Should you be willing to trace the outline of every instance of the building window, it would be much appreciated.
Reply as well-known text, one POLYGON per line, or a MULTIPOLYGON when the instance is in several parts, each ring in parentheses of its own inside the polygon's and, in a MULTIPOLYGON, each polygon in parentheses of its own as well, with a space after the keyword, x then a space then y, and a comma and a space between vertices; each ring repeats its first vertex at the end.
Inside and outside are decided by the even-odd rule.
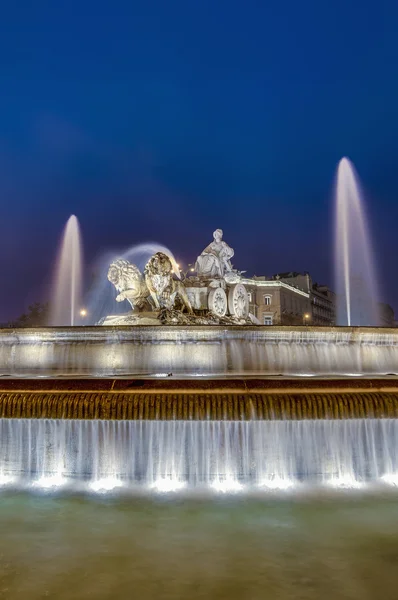
POLYGON ((264 304, 268 306, 269 305, 271 305, 271 296, 269 295, 265 295, 264 298, 264 304))
POLYGON ((264 325, 272 325, 272 316, 266 315, 265 314, 263 318, 264 320, 264 325))
POLYGON ((252 302, 253 300, 253 296, 251 290, 250 292, 249 290, 248 295, 249 302, 252 302))

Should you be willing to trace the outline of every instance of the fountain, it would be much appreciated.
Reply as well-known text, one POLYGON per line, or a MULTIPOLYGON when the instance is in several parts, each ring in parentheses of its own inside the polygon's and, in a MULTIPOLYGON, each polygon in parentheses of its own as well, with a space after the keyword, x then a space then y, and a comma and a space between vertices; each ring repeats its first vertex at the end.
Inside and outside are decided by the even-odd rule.
POLYGON ((51 304, 52 308, 50 324, 57 326, 68 325, 73 326, 77 324, 77 317, 79 312, 81 299, 82 277, 82 253, 79 224, 75 215, 72 215, 68 220, 63 233, 61 246, 57 263, 53 296, 51 304))
MULTIPOLYGON (((91 320, 100 312, 98 326, 0 330, 0 474, 2 535, 0 549, 17 575, 7 587, 19 586, 20 597, 35 597, 45 589, 57 596, 57 583, 73 597, 98 597, 110 590, 108 597, 130 597, 132 588, 140 598, 157 597, 162 589, 168 597, 247 597, 272 597, 341 598, 348 588, 342 570, 365 555, 371 557, 366 569, 366 581, 373 577, 378 598, 383 554, 389 556, 396 515, 388 499, 398 484, 398 330, 372 327, 308 327, 258 326, 250 314, 245 277, 231 265, 234 253, 217 228, 213 240, 197 258, 193 272, 179 273, 169 249, 157 246, 109 256, 102 282, 93 287, 94 299, 87 305, 91 320), (369 550, 361 536, 370 514, 375 519, 366 531, 367 539, 375 538, 375 551, 369 550), (387 535, 385 547, 373 524, 383 522, 387 535), (27 541, 34 541, 41 552, 26 554, 27 541), (182 495, 184 502, 169 501, 182 495), (312 555, 323 564, 314 566, 312 555), (106 502, 96 500, 105 493, 106 502)), ((76 324, 78 224, 74 217, 66 229, 60 268, 66 279, 56 307, 67 306, 54 322, 76 324)), ((353 180, 349 165, 342 163, 339 184, 343 233, 347 234, 352 213, 353 180)), ((342 242, 347 288, 346 317, 351 324, 356 322, 351 272, 355 253, 344 235, 342 242)), ((389 560, 383 580, 392 572, 389 560)), ((357 595, 352 598, 364 598, 362 586, 357 595)), ((397 596, 394 583, 391 598, 397 596)))
POLYGON ((339 164, 337 174, 336 199, 335 273, 337 298, 337 320, 339 325, 378 325, 377 307, 378 293, 376 275, 373 262, 373 254, 364 211, 363 195, 361 191, 359 181, 352 164, 347 158, 343 158, 339 164))
MULTIPOLYGON (((167 248, 152 247, 144 265, 137 260, 149 247, 137 249, 124 256, 110 260, 107 277, 118 303, 131 310, 102 318, 100 326, 13 330, 0 331, 0 374, 4 377, 0 399, 0 478, 26 485, 59 486, 72 482, 98 490, 130 486, 163 491, 202 487, 215 491, 292 488, 300 485, 361 485, 395 481, 398 473, 398 386, 386 376, 398 375, 398 333, 394 330, 371 328, 262 327, 253 324, 243 274, 232 267, 233 250, 223 239, 223 231, 216 229, 213 240, 197 258, 194 270, 183 276, 167 248)), ((66 228, 60 267, 65 279, 63 291, 73 318, 76 302, 79 247, 77 220, 72 216, 66 228)), ((351 166, 344 160, 339 169, 338 199, 343 234, 347 236, 352 216, 360 210, 351 166)), ((355 254, 343 235, 348 318, 353 321, 351 263, 355 254)))

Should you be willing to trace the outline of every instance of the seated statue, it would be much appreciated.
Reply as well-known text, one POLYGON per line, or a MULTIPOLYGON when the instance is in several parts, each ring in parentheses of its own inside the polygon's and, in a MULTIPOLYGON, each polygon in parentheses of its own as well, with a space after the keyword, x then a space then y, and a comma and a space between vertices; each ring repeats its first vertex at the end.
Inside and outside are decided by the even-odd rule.
POLYGON ((223 278, 225 274, 232 271, 232 265, 230 260, 234 255, 234 251, 227 243, 222 240, 223 232, 220 228, 213 232, 214 241, 208 245, 197 259, 195 266, 195 270, 199 277, 210 278, 223 278))

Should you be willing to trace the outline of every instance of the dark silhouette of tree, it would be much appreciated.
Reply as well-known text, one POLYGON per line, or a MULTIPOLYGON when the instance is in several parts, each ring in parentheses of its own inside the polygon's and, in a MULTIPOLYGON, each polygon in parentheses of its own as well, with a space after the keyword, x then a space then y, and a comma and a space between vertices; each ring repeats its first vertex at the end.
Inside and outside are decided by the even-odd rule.
POLYGON ((36 302, 29 306, 27 312, 18 317, 15 321, 9 322, 8 326, 12 328, 20 328, 39 327, 46 326, 48 322, 49 314, 49 303, 44 303, 36 302))

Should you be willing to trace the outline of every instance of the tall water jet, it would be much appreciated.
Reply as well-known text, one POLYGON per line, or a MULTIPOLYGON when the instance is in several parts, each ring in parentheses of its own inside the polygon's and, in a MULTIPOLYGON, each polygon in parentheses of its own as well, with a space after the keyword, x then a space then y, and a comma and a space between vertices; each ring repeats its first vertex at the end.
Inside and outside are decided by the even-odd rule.
POLYGON ((68 220, 63 233, 62 241, 56 267, 55 280, 52 299, 51 324, 56 326, 69 325, 75 326, 80 305, 82 286, 82 249, 79 223, 76 216, 72 215, 68 220))
POLYGON ((335 233, 335 272, 337 299, 337 325, 377 325, 379 320, 377 311, 378 289, 373 259, 373 254, 365 214, 363 197, 354 167, 348 158, 342 158, 338 166, 335 204, 336 208, 335 233))

